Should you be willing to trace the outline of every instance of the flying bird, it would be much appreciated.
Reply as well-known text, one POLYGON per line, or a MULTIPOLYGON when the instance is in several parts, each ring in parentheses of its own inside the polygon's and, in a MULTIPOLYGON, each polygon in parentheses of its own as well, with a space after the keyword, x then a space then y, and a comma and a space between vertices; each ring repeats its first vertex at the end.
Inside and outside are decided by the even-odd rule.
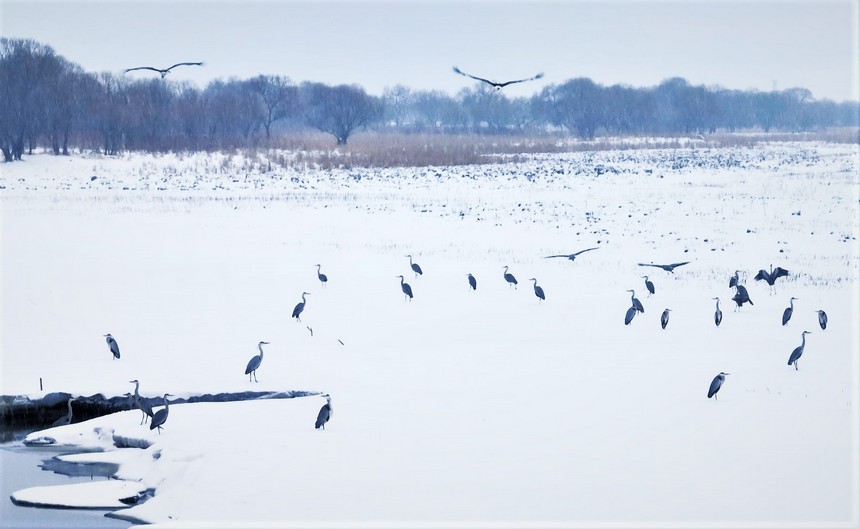
POLYGON ((593 247, 570 254, 561 254, 557 255, 545 256, 545 258, 565 258, 569 260, 574 261, 577 256, 585 252, 599 249, 599 247, 593 247))
POLYGON ((653 263, 649 264, 639 263, 638 266, 647 266, 660 268, 666 271, 674 273, 674 269, 680 266, 684 265, 689 264, 689 260, 688 262, 683 262, 666 265, 654 264, 653 263))
POLYGON ((709 388, 708 398, 714 397, 715 400, 717 400, 716 394, 720 389, 725 380, 725 376, 731 373, 720 372, 713 380, 709 388))
POLYGON ((145 66, 126 69, 124 73, 137 70, 149 70, 154 71, 160 73, 162 79, 173 69, 180 66, 201 66, 205 63, 201 62, 181 62, 183 63, 178 63, 165 69, 160 69, 149 66, 145 66))
POLYGON ((453 71, 458 74, 486 83, 492 86, 497 90, 499 90, 504 87, 512 84, 530 81, 540 79, 545 75, 542 72, 532 77, 528 78, 503 82, 497 82, 475 76, 461 71, 458 67, 454 66, 453 71))
POLYGON ((106 339, 106 343, 107 343, 112 354, 114 359, 120 359, 120 351, 117 343, 115 339, 109 334, 103 335, 106 339))

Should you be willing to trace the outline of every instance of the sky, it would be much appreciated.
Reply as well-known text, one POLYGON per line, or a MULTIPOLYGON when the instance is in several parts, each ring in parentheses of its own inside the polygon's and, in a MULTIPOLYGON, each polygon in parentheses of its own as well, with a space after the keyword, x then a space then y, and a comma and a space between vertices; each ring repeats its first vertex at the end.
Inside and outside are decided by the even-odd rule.
MULTIPOLYGON (((683 77, 692 84, 764 91, 800 87, 810 89, 815 99, 860 100, 860 61, 859 0, 815 0, 730 2, 725 0, 689 1, 612 0, 603 2, 566 0, 548 1, 390 1, 332 0, 317 2, 274 0, 258 2, 195 0, 178 1, 42 1, 0 0, 0 33, 5 37, 30 38, 52 46, 58 53, 89 71, 121 73, 125 68, 147 65, 163 68, 180 61, 205 61, 204 68, 175 69, 170 78, 204 85, 213 79, 246 78, 260 74, 285 75, 295 82, 356 83, 377 96, 388 86, 400 84, 416 89, 444 91, 452 95, 476 82, 453 73, 452 66, 481 77, 502 81, 546 73, 542 80, 505 87, 508 96, 531 96, 545 86, 584 76, 604 85, 653 86, 670 77, 683 77)), ((158 74, 133 71, 135 77, 158 74)))

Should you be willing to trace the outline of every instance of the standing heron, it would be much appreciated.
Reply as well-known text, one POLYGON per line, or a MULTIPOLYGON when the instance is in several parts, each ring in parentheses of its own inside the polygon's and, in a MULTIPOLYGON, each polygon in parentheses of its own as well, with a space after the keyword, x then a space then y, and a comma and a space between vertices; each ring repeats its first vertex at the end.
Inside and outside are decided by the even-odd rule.
POLYGON ((800 299, 792 296, 790 299, 790 306, 787 308, 785 310, 782 317, 782 325, 785 326, 790 319, 793 313, 793 301, 800 299))
POLYGON ((599 247, 588 248, 571 254, 564 254, 545 256, 545 258, 565 258, 572 261, 575 261, 575 258, 579 255, 586 252, 599 249, 599 247))
POLYGON ((770 268, 770 272, 761 269, 754 278, 756 281, 762 280, 766 281, 770 287, 770 292, 771 294, 775 293, 775 287, 774 285, 776 280, 781 277, 788 276, 789 271, 780 267, 774 269, 771 263, 770 268))
POLYGON ((730 278, 729 283, 729 288, 733 288, 737 286, 739 281, 739 270, 734 271, 734 275, 730 278))
POLYGON ((534 282, 533 286, 535 294, 541 301, 545 300, 545 295, 544 291, 541 287, 537 285, 537 281, 535 277, 528 279, 534 282))
POLYGON ((661 326, 664 330, 665 329, 668 323, 669 319, 669 314, 672 310, 668 308, 666 308, 661 315, 661 326))
POLYGON ((794 364, 795 369, 798 370, 798 366, 797 364, 799 359, 802 355, 805 347, 805 336, 812 333, 808 331, 803 331, 802 336, 802 341, 801 345, 794 349, 790 356, 788 361, 788 365, 794 364))
POLYGON ((645 279, 645 285, 649 293, 649 296, 655 293, 655 288, 653 283, 649 280, 647 275, 643 276, 640 276, 645 279))
POLYGON ((123 73, 127 73, 131 71, 140 70, 148 70, 160 73, 162 79, 173 69, 180 66, 201 66, 205 63, 201 62, 181 62, 173 65, 165 69, 161 69, 149 66, 136 67, 127 69, 123 73))
POLYGON ((163 425, 166 421, 168 417, 169 409, 169 403, 167 399, 168 396, 174 396, 166 392, 163 397, 164 408, 155 413, 153 417, 150 426, 150 430, 158 428, 159 435, 163 425))
POLYGON ((315 424, 315 429, 321 429, 325 430, 325 425, 330 419, 333 412, 331 401, 331 397, 327 394, 323 395, 326 399, 326 404, 322 406, 318 414, 315 424))
POLYGON ((735 312, 742 307, 744 303, 754 304, 750 298, 747 289, 743 285, 739 284, 736 287, 736 294, 731 299, 736 302, 737 306, 735 308, 735 312))
POLYGON ((725 380, 725 376, 731 373, 720 372, 713 380, 709 388, 708 394, 708 398, 714 397, 715 401, 717 400, 717 394, 723 384, 725 380))
POLYGON ((405 296, 405 300, 411 301, 413 297, 413 293, 410 285, 404 282, 404 276, 400 275, 398 276, 401 280, 401 289, 405 296))
POLYGON ((51 427, 63 426, 66 425, 71 424, 72 418, 72 409, 71 402, 77 399, 73 397, 68 399, 67 405, 68 409, 67 415, 63 416, 52 423, 51 427))
POLYGON ((114 359, 120 359, 120 352, 119 347, 115 339, 109 334, 103 335, 106 339, 106 343, 107 343, 112 354, 114 359))
POLYGON ((635 306, 631 306, 627 311, 625 315, 625 319, 624 321, 625 325, 629 325, 637 313, 638 312, 635 306))
POLYGON ((328 280, 327 276, 320 271, 321 267, 321 265, 320 264, 316 264, 318 278, 321 283, 321 286, 325 287, 328 281, 328 280))
POLYGON ((419 275, 423 275, 423 272, 421 268, 417 263, 413 263, 412 259, 412 255, 405 256, 409 258, 410 266, 414 273, 415 273, 415 277, 418 277, 419 275))
POLYGON ((648 266, 653 267, 660 268, 666 271, 674 273, 674 269, 684 265, 689 264, 689 262, 678 262, 680 263, 675 263, 667 265, 654 264, 652 263, 650 264, 638 263, 639 266, 648 266))
POLYGON ((147 399, 140 396, 139 391, 139 381, 137 379, 129 381, 129 383, 135 383, 135 391, 132 400, 134 406, 141 410, 142 414, 141 425, 151 418, 153 414, 152 408, 147 399))
POLYGON ((828 319, 827 315, 824 310, 817 310, 819 324, 822 330, 826 329, 827 325, 828 319))
POLYGON ((504 269, 505 271, 503 275, 503 278, 508 282, 509 286, 514 286, 515 289, 518 283, 516 279, 513 275, 508 272, 509 267, 505 265, 504 269))
POLYGON ((714 318, 715 324, 718 328, 722 320, 722 312, 719 305, 720 302, 719 297, 714 297, 716 298, 711 298, 715 300, 716 300, 716 309, 714 314, 714 318))
POLYGON ((638 311, 644 313, 644 308, 640 301, 635 297, 635 291, 633 290, 628 290, 626 291, 631 292, 631 298, 632 306, 638 311))
POLYGON ((258 343, 259 355, 255 355, 248 363, 246 369, 245 374, 249 374, 249 383, 251 379, 252 374, 254 382, 258 382, 256 378, 256 371, 261 364, 263 357, 263 345, 268 345, 269 342, 262 341, 258 343))
POLYGON ((453 71, 458 74, 486 83, 494 87, 497 91, 506 86, 512 84, 525 82, 539 79, 543 77, 544 73, 539 73, 532 77, 504 82, 497 82, 475 76, 461 71, 458 67, 454 66, 453 71))
POLYGON ((469 285, 473 291, 476 290, 476 279, 470 272, 467 276, 469 285))
POLYGON ((306 302, 306 296, 311 294, 307 292, 302 292, 302 301, 297 304, 294 308, 292 314, 292 318, 296 318, 296 321, 299 322, 301 321, 300 316, 304 310, 306 302))

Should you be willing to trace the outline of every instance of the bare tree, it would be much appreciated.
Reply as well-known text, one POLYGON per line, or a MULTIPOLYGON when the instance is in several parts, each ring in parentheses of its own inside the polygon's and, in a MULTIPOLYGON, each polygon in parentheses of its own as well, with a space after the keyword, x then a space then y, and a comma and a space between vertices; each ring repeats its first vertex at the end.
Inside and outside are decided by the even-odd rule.
POLYGON ((294 114, 298 107, 298 90, 287 77, 260 75, 248 81, 251 91, 259 97, 259 120, 266 133, 266 139, 270 141, 272 124, 276 121, 283 119, 294 114))
POLYGON ((350 135, 359 128, 368 126, 378 120, 382 114, 382 105, 377 99, 369 95, 360 87, 351 85, 340 85, 331 87, 320 83, 304 83, 301 88, 301 93, 305 119, 309 125, 322 131, 334 135, 338 145, 345 145, 350 135))

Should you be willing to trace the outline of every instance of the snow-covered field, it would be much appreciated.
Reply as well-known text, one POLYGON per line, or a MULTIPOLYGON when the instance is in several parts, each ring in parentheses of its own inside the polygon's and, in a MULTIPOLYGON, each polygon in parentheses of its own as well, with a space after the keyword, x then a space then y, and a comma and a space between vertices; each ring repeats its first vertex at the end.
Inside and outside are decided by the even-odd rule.
MULTIPOLYGON (((39 396, 39 378, 46 392, 124 394, 138 378, 145 396, 248 390, 304 390, 330 393, 335 413, 325 431, 312 428, 323 398, 174 405, 161 435, 139 425, 140 412, 124 412, 45 432, 61 443, 112 449, 114 436, 149 440, 151 447, 106 456, 121 463, 118 477, 157 491, 151 500, 123 512, 142 521, 170 524, 363 526, 652 527, 856 527, 860 494, 858 443, 858 310, 860 171, 857 145, 775 143, 753 149, 630 150, 523 156, 523 163, 441 168, 296 172, 270 167, 266 159, 214 154, 106 157, 37 155, 0 167, 2 230, 2 345, 0 393, 39 396), (734 312, 728 281, 735 269, 745 270, 753 304, 734 312), (772 264, 789 270, 772 295, 753 275, 772 264), (243 373, 260 340, 270 341, 255 384, 243 373), (785 364, 805 329, 811 331, 798 371, 785 364), (731 372, 716 401, 705 394, 719 371, 731 372), (646 311, 623 325, 633 288, 646 311), (311 292, 300 324, 289 317, 303 291, 311 292), (636 263, 671 263, 690 260, 673 274, 636 263), (116 337, 123 357, 113 361, 102 334, 116 337), (796 296, 794 316, 784 328, 779 320, 791 296, 796 296), (573 261, 543 257, 597 246, 573 261), (826 309, 831 322, 824 332, 818 327, 816 309, 826 309), (501 277, 506 264, 520 283, 512 290, 501 277), (409 303, 399 289, 401 273, 415 292, 409 303), (717 295, 725 316, 719 328, 712 322, 717 295), (547 295, 539 302, 527 278, 535 277, 547 295), (420 278, 411 273, 407 253, 425 270, 420 278), (316 279, 316 263, 330 279, 324 289, 316 279), (673 309, 666 330, 658 322, 664 308, 673 309), (644 274, 656 284, 656 294, 647 298, 644 274), (477 277, 477 292, 468 289, 467 273, 477 277)), ((94 492, 68 489, 69 503, 91 504, 94 492)))

